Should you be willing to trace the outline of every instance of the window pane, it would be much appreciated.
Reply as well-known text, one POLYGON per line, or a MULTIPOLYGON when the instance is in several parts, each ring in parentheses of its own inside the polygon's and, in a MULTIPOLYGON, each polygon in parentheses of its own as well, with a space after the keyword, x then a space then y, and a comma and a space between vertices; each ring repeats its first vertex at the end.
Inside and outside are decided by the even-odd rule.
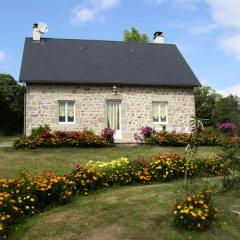
POLYGON ((65 103, 63 102, 59 102, 59 122, 65 122, 65 103))
POLYGON ((165 103, 160 103, 160 118, 161 122, 166 122, 167 118, 167 104, 165 103))
POLYGON ((68 108, 67 112, 67 116, 68 122, 74 122, 74 109, 72 108, 68 108))
POLYGON ((64 110, 65 108, 65 103, 63 102, 59 102, 59 109, 64 110))
POLYGON ((159 103, 153 103, 153 122, 159 122, 159 103))
POLYGON ((59 116, 59 122, 65 122, 65 116, 59 116))
POLYGON ((69 110, 71 107, 73 110, 74 106, 74 103, 73 102, 69 102, 67 103, 68 105, 69 110))

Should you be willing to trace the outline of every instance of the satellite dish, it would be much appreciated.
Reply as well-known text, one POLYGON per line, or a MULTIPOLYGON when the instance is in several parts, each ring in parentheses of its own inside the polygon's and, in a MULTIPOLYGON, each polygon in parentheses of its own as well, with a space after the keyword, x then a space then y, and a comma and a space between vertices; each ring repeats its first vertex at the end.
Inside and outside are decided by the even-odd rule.
POLYGON ((38 31, 42 33, 44 33, 48 32, 48 25, 47 24, 43 22, 39 22, 38 25, 38 31))

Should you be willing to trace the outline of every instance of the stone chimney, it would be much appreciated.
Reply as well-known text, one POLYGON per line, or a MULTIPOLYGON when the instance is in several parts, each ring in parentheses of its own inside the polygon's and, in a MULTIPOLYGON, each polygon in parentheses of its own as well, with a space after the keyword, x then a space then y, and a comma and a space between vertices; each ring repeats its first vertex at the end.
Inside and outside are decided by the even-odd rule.
POLYGON ((154 34, 153 43, 163 44, 164 43, 164 39, 163 32, 155 32, 154 34))
POLYGON ((40 41, 41 36, 40 32, 38 28, 38 23, 34 23, 33 26, 33 40, 36 41, 40 41))
POLYGON ((48 26, 47 24, 43 22, 38 22, 40 23, 34 23, 33 26, 33 40, 36 41, 40 41, 42 32, 43 34, 48 32, 48 26))

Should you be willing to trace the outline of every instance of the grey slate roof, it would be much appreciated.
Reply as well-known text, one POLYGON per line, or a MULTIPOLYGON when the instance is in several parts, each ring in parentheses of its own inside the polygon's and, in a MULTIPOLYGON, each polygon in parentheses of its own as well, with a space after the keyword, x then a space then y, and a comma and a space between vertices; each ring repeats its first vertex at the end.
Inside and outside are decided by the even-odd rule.
POLYGON ((26 38, 20 75, 20 81, 25 82, 69 83, 117 84, 151 85, 170 86, 200 86, 200 83, 192 71, 175 45, 171 44, 163 44, 145 43, 112 41, 90 40, 56 39, 42 38, 40 42, 33 41, 32 38, 26 38))

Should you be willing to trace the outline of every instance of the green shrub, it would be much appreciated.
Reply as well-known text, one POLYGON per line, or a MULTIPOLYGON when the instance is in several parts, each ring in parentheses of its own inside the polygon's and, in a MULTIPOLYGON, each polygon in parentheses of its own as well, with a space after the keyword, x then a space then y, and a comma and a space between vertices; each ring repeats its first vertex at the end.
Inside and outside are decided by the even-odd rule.
POLYGON ((43 135, 44 132, 47 131, 51 131, 50 127, 48 125, 44 125, 44 126, 41 125, 37 128, 33 128, 31 131, 31 136, 34 137, 40 136, 43 135))
POLYGON ((196 167, 195 170, 195 176, 205 177, 209 177, 220 176, 227 174, 228 170, 227 168, 226 161, 220 157, 216 156, 208 156, 210 157, 206 157, 196 158, 192 161, 196 167))

